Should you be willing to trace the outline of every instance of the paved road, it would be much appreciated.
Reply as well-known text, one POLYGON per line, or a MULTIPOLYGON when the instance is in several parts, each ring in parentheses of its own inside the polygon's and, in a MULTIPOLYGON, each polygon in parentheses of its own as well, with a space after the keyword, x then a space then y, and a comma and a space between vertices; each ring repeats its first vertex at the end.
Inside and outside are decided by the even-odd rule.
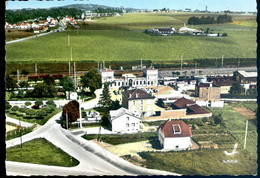
POLYGON ((61 31, 65 29, 62 27, 59 28, 59 29, 44 33, 35 35, 28 37, 19 39, 6 42, 6 45, 18 42, 24 41, 30 39, 36 38, 47 35, 52 33, 57 32, 57 30, 61 31))
MULTIPOLYGON (((69 131, 62 128, 58 122, 60 119, 61 113, 58 113, 49 120, 46 124, 34 131, 30 133, 23 136, 23 142, 29 141, 36 138, 44 138, 56 146, 60 148, 68 154, 76 159, 80 162, 78 166, 68 168, 55 166, 48 166, 33 164, 13 162, 11 161, 6 161, 6 169, 7 175, 60 175, 64 176, 71 175, 179 175, 173 173, 156 170, 148 169, 136 166, 122 159, 101 147, 92 142, 76 136, 69 131)), ((6 149, 16 145, 20 145, 20 138, 16 138, 6 142, 6 149)), ((93 100, 94 104, 97 103, 99 96, 93 100)), ((83 104, 87 107, 91 106, 85 103, 83 104)))

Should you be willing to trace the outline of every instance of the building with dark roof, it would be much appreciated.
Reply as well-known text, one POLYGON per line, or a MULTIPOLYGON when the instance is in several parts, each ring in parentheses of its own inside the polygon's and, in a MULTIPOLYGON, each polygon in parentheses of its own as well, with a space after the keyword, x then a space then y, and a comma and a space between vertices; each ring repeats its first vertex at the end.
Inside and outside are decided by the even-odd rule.
POLYGON ((161 34, 164 35, 162 34, 169 35, 174 33, 178 33, 177 32, 174 27, 161 27, 159 28, 152 28, 147 30, 147 32, 159 34, 161 34))
POLYGON ((122 93, 122 106, 132 112, 137 112, 139 113, 141 117, 148 117, 154 114, 154 103, 155 97, 145 91, 146 90, 140 89, 134 89, 132 90, 128 90, 122 93))
POLYGON ((207 82, 203 83, 196 83, 195 90, 195 95, 200 99, 208 101, 217 101, 215 100, 219 101, 220 99, 220 91, 221 91, 220 87, 211 82, 207 82))
POLYGON ((192 134, 191 132, 191 128, 182 121, 173 120, 175 121, 168 120, 163 124, 158 127, 158 138, 161 145, 163 149, 170 149, 179 150, 188 149, 191 145, 191 138, 192 134))

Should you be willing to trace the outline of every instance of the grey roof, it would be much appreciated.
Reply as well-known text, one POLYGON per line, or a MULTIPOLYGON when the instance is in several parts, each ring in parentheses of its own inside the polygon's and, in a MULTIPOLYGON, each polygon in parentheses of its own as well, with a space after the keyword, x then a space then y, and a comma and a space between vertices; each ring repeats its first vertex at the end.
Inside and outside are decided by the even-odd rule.
POLYGON ((126 109, 122 107, 120 109, 116 110, 110 110, 110 114, 111 120, 117 119, 118 118, 124 115, 129 115, 137 118, 139 119, 141 118, 137 116, 133 113, 126 109))

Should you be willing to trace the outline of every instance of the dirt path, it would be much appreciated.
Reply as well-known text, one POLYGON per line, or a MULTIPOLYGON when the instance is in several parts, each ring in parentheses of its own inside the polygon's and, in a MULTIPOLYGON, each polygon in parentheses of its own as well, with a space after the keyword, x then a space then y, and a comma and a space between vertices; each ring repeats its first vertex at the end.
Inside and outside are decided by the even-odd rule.
POLYGON ((256 117, 256 113, 253 112, 253 111, 246 109, 248 108, 242 107, 233 107, 234 110, 240 114, 245 117, 249 120, 257 118, 256 117))

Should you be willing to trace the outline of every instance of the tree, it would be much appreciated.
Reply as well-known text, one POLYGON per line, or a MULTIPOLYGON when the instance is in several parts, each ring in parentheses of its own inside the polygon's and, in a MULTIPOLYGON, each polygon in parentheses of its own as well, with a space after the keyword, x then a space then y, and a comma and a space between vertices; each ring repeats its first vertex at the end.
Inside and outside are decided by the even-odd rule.
POLYGON ((26 75, 28 75, 30 73, 24 69, 23 69, 21 73, 21 74, 26 75))
POLYGON ((119 101, 117 99, 116 101, 112 101, 111 104, 110 108, 108 109, 115 110, 116 110, 120 108, 121 106, 119 101))
POLYGON ((54 86, 52 85, 48 85, 44 83, 40 83, 40 84, 35 85, 34 89, 31 94, 32 97, 39 98, 48 97, 52 97, 56 96, 56 90, 54 86))
POLYGON ((64 106, 62 114, 62 127, 66 127, 67 126, 63 124, 66 124, 66 114, 68 117, 68 121, 69 123, 74 122, 80 117, 79 112, 79 103, 75 100, 73 100, 71 101, 67 104, 64 106))
POLYGON ((60 81, 60 84, 63 88, 65 91, 75 91, 75 88, 74 83, 72 79, 72 78, 65 76, 67 77, 63 77, 60 81))
POLYGON ((7 77, 6 75, 6 89, 9 90, 11 89, 13 92, 14 88, 17 88, 17 81, 12 78, 8 75, 7 77))
POLYGON ((109 90, 109 83, 107 82, 108 83, 104 83, 104 87, 102 91, 102 93, 99 100, 98 104, 103 107, 110 107, 112 103, 112 102, 109 90))
POLYGON ((227 33, 223 33, 222 36, 226 37, 227 35, 227 33))
POLYGON ((101 88, 101 77, 97 70, 98 69, 91 69, 86 73, 85 74, 85 75, 81 77, 81 83, 82 83, 84 88, 88 88, 87 87, 90 89, 91 93, 94 93, 95 90, 101 88))
POLYGON ((41 109, 48 113, 51 113, 52 111, 52 109, 48 106, 44 107, 41 109))
POLYGON ((234 83, 231 87, 230 89, 230 93, 233 94, 243 94, 245 92, 245 88, 243 88, 243 86, 238 83, 234 83))
POLYGON ((53 76, 51 76, 47 75, 44 79, 44 83, 49 86, 52 85, 56 84, 55 83, 55 80, 53 76))
POLYGON ((23 90, 19 90, 17 96, 17 98, 23 98, 24 96, 24 91, 23 90))
POLYGON ((29 85, 27 81, 20 81, 18 85, 19 85, 19 87, 23 88, 27 88, 29 85))

